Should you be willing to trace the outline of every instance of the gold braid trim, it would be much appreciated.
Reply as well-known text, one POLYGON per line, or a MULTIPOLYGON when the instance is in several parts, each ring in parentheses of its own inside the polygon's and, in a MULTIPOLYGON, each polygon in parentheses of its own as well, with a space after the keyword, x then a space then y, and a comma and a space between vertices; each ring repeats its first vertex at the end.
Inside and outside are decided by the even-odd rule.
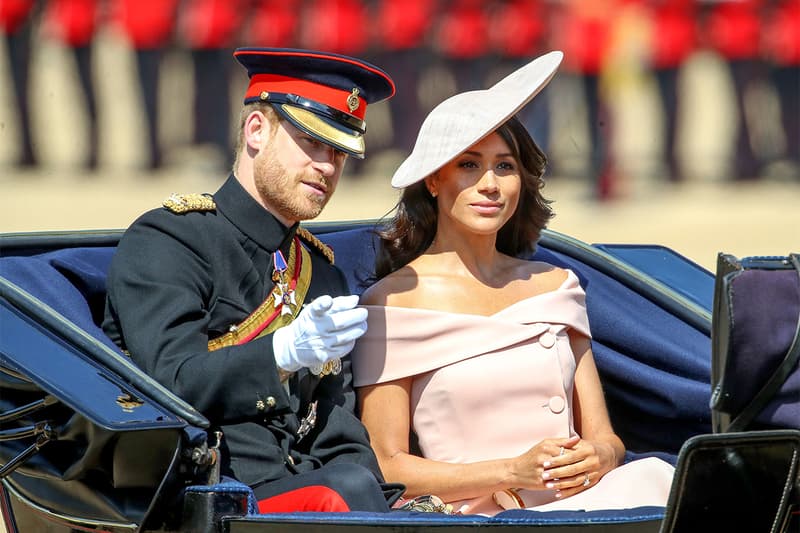
POLYGON ((334 264, 334 252, 330 247, 321 241, 309 231, 299 226, 296 233, 303 241, 312 246, 322 253, 325 256, 329 263, 334 264))
POLYGON ((301 266, 295 290, 296 304, 290 315, 281 313, 280 307, 275 305, 274 292, 270 292, 266 300, 252 313, 227 333, 208 342, 208 351, 214 351, 221 348, 239 344, 249 337, 262 326, 270 316, 275 315, 271 322, 262 329, 254 338, 258 338, 290 323, 297 315, 301 309, 311 281, 311 259, 308 251, 304 247, 294 244, 298 241, 294 241, 291 246, 288 262, 288 273, 290 277, 294 277, 294 268, 297 250, 301 253, 301 266))
POLYGON ((181 194, 173 193, 168 198, 163 201, 162 206, 177 214, 181 214, 192 211, 212 211, 216 209, 216 205, 211 195, 203 193, 195 193, 181 194))

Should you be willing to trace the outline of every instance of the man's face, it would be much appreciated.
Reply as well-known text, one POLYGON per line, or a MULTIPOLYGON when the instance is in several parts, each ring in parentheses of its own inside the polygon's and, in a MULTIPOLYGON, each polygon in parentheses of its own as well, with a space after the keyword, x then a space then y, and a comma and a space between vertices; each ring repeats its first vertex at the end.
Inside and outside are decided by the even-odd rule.
MULTIPOLYGON (((256 189, 261 199, 272 213, 289 227, 299 221, 313 219, 319 215, 336 189, 346 160, 346 154, 319 141, 285 121, 281 121, 268 143, 254 158, 254 177, 256 189)), ((263 133, 269 134, 269 127, 263 133)))

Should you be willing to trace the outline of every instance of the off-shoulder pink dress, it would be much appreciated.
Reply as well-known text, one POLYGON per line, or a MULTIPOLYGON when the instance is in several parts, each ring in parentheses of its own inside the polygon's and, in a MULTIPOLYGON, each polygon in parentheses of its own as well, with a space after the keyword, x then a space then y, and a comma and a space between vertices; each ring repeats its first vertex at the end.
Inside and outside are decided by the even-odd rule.
MULTIPOLYGON (((411 422, 423 456, 433 460, 454 463, 465 463, 518 456, 545 438, 567 437, 574 434, 572 406, 573 380, 577 363, 566 330, 573 329, 590 336, 584 293, 575 274, 569 271, 567 278, 557 290, 522 300, 491 316, 484 316, 399 307, 369 306, 368 331, 357 343, 352 359, 355 387, 365 386, 413 376, 411 400, 411 422)), ((519 491, 528 508, 540 510, 629 508, 647 505, 665 506, 674 469, 666 462, 652 457, 631 462, 615 469, 586 491, 564 500, 555 500, 554 491, 519 491)), ((493 515, 502 510, 493 500, 491 493, 480 497, 450 503, 465 513, 493 515)))

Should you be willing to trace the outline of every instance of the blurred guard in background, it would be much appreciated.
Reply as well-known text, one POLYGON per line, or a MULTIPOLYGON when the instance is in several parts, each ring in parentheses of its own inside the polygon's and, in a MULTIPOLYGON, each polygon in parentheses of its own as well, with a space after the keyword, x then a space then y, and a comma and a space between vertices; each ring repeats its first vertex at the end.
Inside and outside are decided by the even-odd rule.
POLYGON ((88 133, 88 153, 84 163, 89 170, 97 169, 98 162, 98 146, 99 138, 96 94, 94 84, 92 64, 92 42, 96 32, 100 15, 97 0, 48 0, 45 16, 45 29, 70 49, 75 58, 80 86, 85 98, 88 133))
POLYGON ((292 48, 297 46, 300 16, 300 5, 303 0, 252 0, 249 15, 244 22, 243 31, 243 41, 259 47, 292 48))
POLYGON ((20 148, 17 160, 17 164, 21 167, 31 167, 37 165, 37 159, 34 150, 31 132, 30 109, 28 90, 28 83, 30 67, 31 38, 33 22, 34 0, 3 0, 0 4, 0 29, 3 34, 9 60, 20 133, 20 148))
POLYGON ((774 0, 766 18, 764 36, 765 53, 771 68, 771 78, 779 99, 785 146, 783 155, 789 165, 786 174, 796 179, 800 179, 800 0, 774 0))
POLYGON ((434 43, 448 70, 455 80, 456 92, 462 92, 481 89, 486 85, 490 58, 489 53, 489 23, 488 14, 484 5, 480 0, 445 0, 438 21, 438 25, 434 30, 434 43))
POLYGON ((650 47, 651 53, 651 65, 657 81, 662 105, 664 121, 664 130, 663 156, 666 163, 667 181, 678 182, 683 180, 683 170, 676 151, 678 137, 679 89, 679 77, 683 66, 697 47, 697 19, 696 0, 649 0, 648 4, 650 20, 652 26, 650 47))
MULTIPOLYGON (((548 4, 545 0, 506 0, 495 3, 495 8, 490 13, 490 35, 491 47, 496 57, 496 67, 500 67, 489 82, 493 83, 525 65, 532 59, 548 51, 550 26, 548 4)), ((536 98, 519 112, 518 117, 542 150, 548 152, 550 132, 549 92, 546 86, 536 98)))
POLYGON ((610 110, 607 103, 607 97, 601 84, 602 74, 610 55, 614 16, 618 13, 620 0, 595 0, 588 2, 581 0, 568 0, 558 7, 553 20, 553 26, 560 29, 552 35, 554 49, 564 50, 564 64, 562 68, 580 78, 584 92, 590 146, 588 150, 590 184, 592 197, 599 200, 606 200, 617 194, 614 164, 610 147, 613 133, 610 110))
POLYGON ((765 64, 761 56, 761 14, 762 0, 721 0, 706 8, 708 12, 704 22, 703 32, 712 50, 716 51, 727 63, 730 69, 735 95, 738 117, 738 127, 730 169, 730 177, 734 180, 748 180, 759 179, 761 172, 761 163, 752 145, 752 114, 748 113, 748 91, 752 88, 755 81, 765 79, 765 64))
POLYGON ((222 160, 222 165, 227 169, 232 162, 230 157, 232 144, 230 78, 230 54, 238 40, 237 36, 248 6, 246 0, 193 0, 182 4, 179 13, 179 29, 186 46, 190 49, 194 68, 194 143, 199 146, 211 147, 222 160))
POLYGON ((158 97, 160 81, 160 70, 165 48, 171 43, 174 34, 178 0, 115 0, 113 17, 126 35, 135 53, 138 78, 141 88, 146 120, 148 150, 145 167, 150 170, 156 170, 162 166, 163 156, 159 134, 158 120, 159 114, 158 97))
POLYGON ((379 62, 392 74, 397 83, 397 95, 389 102, 393 134, 392 147, 405 155, 411 152, 424 115, 420 99, 420 77, 430 66, 429 32, 437 11, 438 0, 375 0, 371 40, 379 62))

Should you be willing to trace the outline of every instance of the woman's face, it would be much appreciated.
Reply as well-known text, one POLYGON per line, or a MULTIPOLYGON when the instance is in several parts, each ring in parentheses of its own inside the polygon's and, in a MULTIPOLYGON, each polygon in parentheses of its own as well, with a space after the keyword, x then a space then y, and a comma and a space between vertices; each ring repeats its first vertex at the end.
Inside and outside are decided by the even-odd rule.
POLYGON ((437 198, 440 225, 450 223, 463 226, 475 233, 487 235, 498 232, 515 212, 520 198, 521 186, 520 165, 514 157, 509 147, 499 134, 494 133, 472 146, 426 180, 428 188, 437 198))

